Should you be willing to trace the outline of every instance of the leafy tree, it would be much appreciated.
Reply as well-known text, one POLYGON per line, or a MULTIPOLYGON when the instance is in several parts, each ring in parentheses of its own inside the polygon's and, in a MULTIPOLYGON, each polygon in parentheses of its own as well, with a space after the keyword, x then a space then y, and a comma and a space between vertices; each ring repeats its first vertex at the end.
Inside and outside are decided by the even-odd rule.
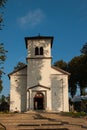
POLYGON ((2 95, 0 101, 0 111, 8 111, 9 109, 9 103, 7 99, 9 97, 4 97, 6 96, 2 95))
POLYGON ((86 54, 87 56, 87 41, 83 46, 81 50, 80 49, 81 54, 86 54))
POLYGON ((1 92, 3 88, 2 83, 3 83, 1 77, 2 79, 2 75, 5 74, 3 70, 3 68, 4 70, 3 65, 7 57, 6 56, 7 50, 4 49, 4 44, 2 42, 0 45, 0 92, 1 92))
POLYGON ((17 70, 25 66, 26 64, 22 62, 18 62, 16 66, 15 65, 14 70, 17 70))
POLYGON ((5 100, 5 96, 3 94, 0 99, 0 103, 4 102, 5 100))
MULTIPOLYGON (((3 12, 0 11, 0 31, 2 29, 3 17, 3 12)), ((4 7, 6 2, 8 1, 6 0, 0 0, 0 8, 4 7)))
POLYGON ((77 83, 78 79, 78 62, 80 58, 79 56, 75 57, 68 63, 68 69, 69 73, 71 73, 69 81, 69 90, 71 94, 72 98, 76 93, 77 85, 78 81, 77 83))
POLYGON ((79 68, 80 66, 79 70, 80 74, 79 75, 79 80, 78 81, 80 86, 81 92, 82 95, 84 93, 84 89, 87 88, 87 55, 82 55, 81 58, 81 62, 79 64, 79 68))
POLYGON ((4 7, 5 4, 7 0, 0 0, 0 7, 4 7))
MULTIPOLYGON (((2 65, 6 59, 6 52, 7 52, 4 48, 4 44, 2 43, 0 43, 0 93, 3 88, 2 83, 2 78, 1 80, 2 74, 4 74, 2 65)), ((0 10, 0 31, 2 28, 3 18, 3 14, 0 10)), ((1 10, 3 6, 4 7, 6 2, 8 1, 6 0, 0 0, 0 8, 1 10)))
POLYGON ((68 70, 67 63, 62 60, 60 60, 56 62, 55 61, 54 66, 55 66, 60 68, 66 71, 68 70))
POLYGON ((74 96, 76 92, 77 86, 78 84, 80 87, 80 92, 82 96, 83 90, 85 86, 83 85, 82 84, 84 80, 83 76, 84 74, 84 68, 83 59, 82 61, 83 57, 81 54, 80 56, 74 57, 68 64, 68 69, 71 74, 69 81, 69 85, 71 86, 69 86, 71 93, 71 95, 74 96))

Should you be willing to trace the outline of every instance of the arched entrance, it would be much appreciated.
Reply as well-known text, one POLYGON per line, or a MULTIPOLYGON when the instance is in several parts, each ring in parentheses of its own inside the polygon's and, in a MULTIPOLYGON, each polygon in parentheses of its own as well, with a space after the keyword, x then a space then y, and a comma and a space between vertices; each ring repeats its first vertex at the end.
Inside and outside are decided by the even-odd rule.
POLYGON ((38 91, 35 95, 34 100, 34 110, 43 110, 44 108, 44 97, 43 93, 39 92, 38 91))

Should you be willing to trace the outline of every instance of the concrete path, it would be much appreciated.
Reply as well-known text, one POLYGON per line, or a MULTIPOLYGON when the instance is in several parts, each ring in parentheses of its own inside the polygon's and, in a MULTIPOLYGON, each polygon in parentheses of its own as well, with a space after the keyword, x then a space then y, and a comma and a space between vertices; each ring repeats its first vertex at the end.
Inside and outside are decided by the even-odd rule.
POLYGON ((17 114, 0 114, 0 121, 1 125, 0 126, 0 130, 45 130, 43 129, 48 130, 46 129, 51 130, 87 130, 87 117, 81 118, 75 118, 64 116, 59 115, 61 114, 55 113, 44 112, 38 111, 29 111, 29 112, 21 114, 15 113, 17 114), (2 127, 5 126, 4 128, 2 127))

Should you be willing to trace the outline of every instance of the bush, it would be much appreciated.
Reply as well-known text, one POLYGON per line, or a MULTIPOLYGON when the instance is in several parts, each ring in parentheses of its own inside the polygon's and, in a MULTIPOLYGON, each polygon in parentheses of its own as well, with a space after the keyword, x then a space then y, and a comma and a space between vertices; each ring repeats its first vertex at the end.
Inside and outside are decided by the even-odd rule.
POLYGON ((83 112, 78 112, 74 111, 76 112, 62 112, 61 114, 65 116, 77 117, 81 117, 86 116, 86 113, 82 111, 83 112))

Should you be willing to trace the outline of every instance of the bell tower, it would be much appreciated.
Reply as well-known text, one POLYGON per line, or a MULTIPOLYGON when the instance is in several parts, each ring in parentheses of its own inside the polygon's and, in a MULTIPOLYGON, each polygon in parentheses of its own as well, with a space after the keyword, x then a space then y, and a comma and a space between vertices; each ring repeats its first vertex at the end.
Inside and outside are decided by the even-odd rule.
POLYGON ((51 65, 51 58, 52 60, 51 54, 51 50, 53 41, 53 37, 45 36, 38 36, 34 37, 25 37, 26 46, 27 50, 27 59, 26 57, 27 61, 27 88, 29 88, 36 85, 40 83, 40 84, 44 84, 45 83, 46 85, 45 81, 47 81, 48 76, 49 78, 49 72, 47 71, 50 71, 51 65))

